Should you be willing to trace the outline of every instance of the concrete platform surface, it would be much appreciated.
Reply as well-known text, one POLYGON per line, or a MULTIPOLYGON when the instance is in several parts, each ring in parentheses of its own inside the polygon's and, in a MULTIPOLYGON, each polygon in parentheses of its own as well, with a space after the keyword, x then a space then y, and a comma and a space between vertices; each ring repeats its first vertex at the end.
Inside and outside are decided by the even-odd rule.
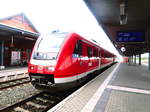
MULTIPOLYGON (((97 77, 84 86, 82 87, 74 93, 65 99, 60 103, 53 108, 48 111, 49 112, 81 112, 81 111, 85 106, 88 102, 91 102, 88 100, 92 99, 94 92, 95 94, 98 90, 98 88, 101 92, 101 93, 103 92, 99 89, 102 84, 103 84, 105 80, 114 69, 117 65, 117 64, 112 66, 106 71, 105 71, 102 73, 97 77)), ((94 99, 98 99, 100 97, 99 96, 97 93, 96 96, 93 97, 98 97, 98 98, 94 98, 94 99)), ((94 108, 93 104, 94 104, 92 100, 92 105, 94 108)), ((102 88, 104 88, 103 85, 102 88)), ((86 108, 85 110, 87 110, 86 108)))
POLYGON ((27 72, 28 74, 27 67, 11 67, 1 70, 0 71, 0 82, 8 80, 10 80, 23 77, 28 77, 28 76, 27 72))
POLYGON ((128 65, 123 63, 119 63, 115 65, 114 65, 84 86, 74 93, 65 99, 60 103, 53 108, 48 111, 49 112, 150 112, 150 71, 147 70, 146 66, 136 66, 128 65))

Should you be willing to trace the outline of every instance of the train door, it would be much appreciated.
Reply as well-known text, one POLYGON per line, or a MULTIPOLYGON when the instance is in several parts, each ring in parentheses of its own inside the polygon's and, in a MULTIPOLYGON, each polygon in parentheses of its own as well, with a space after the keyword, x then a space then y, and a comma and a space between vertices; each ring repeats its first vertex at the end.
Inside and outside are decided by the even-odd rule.
POLYGON ((100 50, 101 62, 101 68, 103 66, 105 62, 104 55, 104 50, 102 49, 100 50))
POLYGON ((78 65, 79 68, 78 69, 78 74, 81 74, 83 71, 83 63, 84 65, 82 58, 82 42, 83 41, 79 40, 77 42, 79 48, 78 55, 79 53, 78 62, 79 67, 78 65))
POLYGON ((92 52, 92 47, 90 46, 88 46, 87 49, 88 61, 88 69, 87 67, 88 71, 90 71, 92 64, 92 58, 91 60, 92 56, 93 53, 92 52))
POLYGON ((82 66, 83 70, 82 68, 83 72, 82 70, 83 73, 87 72, 88 59, 87 52, 87 43, 86 43, 82 41, 82 55, 81 59, 82 63, 82 66))
POLYGON ((82 66, 83 64, 81 59, 82 57, 82 44, 81 40, 77 40, 77 44, 76 42, 75 48, 73 54, 74 56, 73 57, 77 59, 77 60, 74 66, 75 73, 78 74, 82 73, 82 68, 83 70, 82 66))
POLYGON ((10 48, 5 46, 4 53, 4 65, 6 66, 10 66, 11 64, 11 52, 10 48))
POLYGON ((98 53, 98 49, 96 48, 95 47, 93 52, 94 54, 93 53, 94 59, 94 67, 97 67, 95 68, 99 67, 99 62, 98 53))
POLYGON ((101 65, 101 56, 100 49, 98 49, 98 53, 99 65, 99 69, 101 65))

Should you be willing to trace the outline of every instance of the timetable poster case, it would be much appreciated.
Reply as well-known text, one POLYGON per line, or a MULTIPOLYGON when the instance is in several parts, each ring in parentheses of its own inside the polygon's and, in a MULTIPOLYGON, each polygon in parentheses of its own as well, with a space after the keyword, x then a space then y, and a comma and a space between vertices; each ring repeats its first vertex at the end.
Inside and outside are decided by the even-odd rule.
POLYGON ((21 56, 20 55, 20 51, 12 51, 11 54, 11 65, 19 65, 20 63, 21 56))
POLYGON ((116 42, 125 42, 129 43, 136 42, 134 43, 139 42, 145 42, 145 32, 143 31, 117 31, 117 35, 116 42))

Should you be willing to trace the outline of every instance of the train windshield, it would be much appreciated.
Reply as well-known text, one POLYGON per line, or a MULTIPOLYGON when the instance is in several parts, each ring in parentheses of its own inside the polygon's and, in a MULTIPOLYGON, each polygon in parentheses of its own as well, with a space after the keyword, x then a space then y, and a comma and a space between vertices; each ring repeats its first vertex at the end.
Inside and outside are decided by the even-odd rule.
POLYGON ((59 51, 64 39, 66 36, 66 34, 52 34, 51 36, 42 38, 37 42, 37 45, 34 51, 33 58, 39 60, 55 60, 57 57, 59 51))

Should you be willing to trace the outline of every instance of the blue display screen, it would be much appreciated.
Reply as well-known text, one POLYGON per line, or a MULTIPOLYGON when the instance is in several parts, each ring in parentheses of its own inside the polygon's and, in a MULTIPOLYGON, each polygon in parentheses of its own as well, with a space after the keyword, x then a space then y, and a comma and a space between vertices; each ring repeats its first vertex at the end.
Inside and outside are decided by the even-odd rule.
POLYGON ((120 42, 144 42, 145 40, 145 33, 143 32, 139 32, 133 31, 135 32, 127 31, 118 31, 117 34, 117 40, 115 41, 120 42))

